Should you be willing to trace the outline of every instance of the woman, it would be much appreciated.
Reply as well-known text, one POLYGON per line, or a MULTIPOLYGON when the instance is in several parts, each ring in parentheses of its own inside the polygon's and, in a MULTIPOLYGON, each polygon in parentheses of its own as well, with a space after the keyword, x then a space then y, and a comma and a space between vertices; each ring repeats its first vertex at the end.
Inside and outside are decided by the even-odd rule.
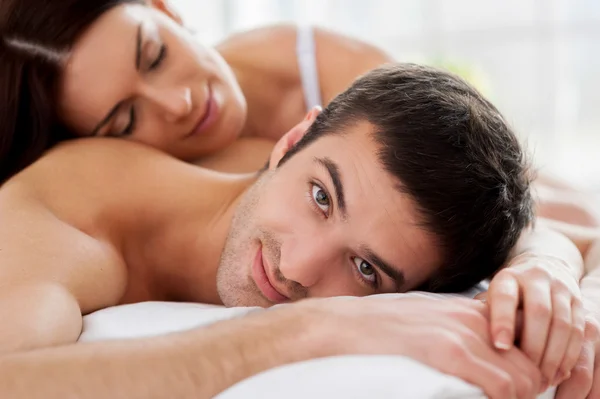
MULTIPOLYGON (((313 31, 282 26, 266 28, 234 36, 215 48, 202 46, 185 28, 165 0, 71 0, 56 2, 33 0, 5 0, 0 3, 0 28, 3 39, 0 44, 0 84, 3 88, 0 100, 0 182, 4 180, 36 159, 50 146, 62 139, 93 136, 112 136, 145 143, 187 161, 195 161, 224 149, 239 137, 257 137, 275 140, 300 120, 308 108, 328 102, 357 76, 390 59, 378 49, 363 43, 320 30, 313 31)), ((251 156, 252 169, 264 162, 264 157, 251 156)))

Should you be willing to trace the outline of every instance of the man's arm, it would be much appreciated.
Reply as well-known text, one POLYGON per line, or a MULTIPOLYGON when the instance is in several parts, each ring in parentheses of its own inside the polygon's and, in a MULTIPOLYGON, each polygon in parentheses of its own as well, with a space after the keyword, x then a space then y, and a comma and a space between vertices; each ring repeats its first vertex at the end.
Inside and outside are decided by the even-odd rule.
POLYGON ((307 323, 266 316, 248 317, 219 324, 203 329, 148 339, 80 344, 0 357, 0 397, 39 399, 62 398, 74 396, 82 399, 93 398, 133 399, 138 398, 209 398, 244 378, 277 365, 319 356, 318 348, 312 348, 308 345, 299 345, 298 339, 307 339, 311 332, 300 328, 307 323), (295 321, 295 331, 285 326, 291 321, 295 321))
POLYGON ((600 238, 594 242, 589 244, 585 259, 587 275, 581 280, 581 289, 584 305, 587 315, 583 345, 578 361, 570 376, 558 389, 556 399, 600 398, 600 238))
POLYGON ((487 297, 491 312, 491 329, 496 348, 504 350, 511 347, 520 332, 519 346, 540 368, 549 385, 555 385, 563 379, 575 364, 579 353, 584 322, 579 282, 584 270, 582 255, 575 244, 562 234, 537 225, 533 230, 524 232, 506 268, 497 273, 491 281, 487 297), (523 308, 523 320, 522 329, 517 328, 517 313, 519 308, 523 308))
POLYGON ((24 351, 42 347, 55 346, 75 342, 79 337, 82 326, 82 319, 80 307, 76 299, 64 286, 51 282, 36 281, 18 285, 8 288, 0 296, 0 355, 17 351, 24 351))
POLYGON ((114 303, 118 297, 119 286, 124 286, 116 276, 113 259, 106 246, 61 220, 40 202, 32 196, 5 186, 0 193, 0 282, 0 354, 68 343, 76 341, 81 331, 82 314, 114 303))
POLYGON ((117 304, 124 294, 127 284, 127 271, 120 248, 121 237, 128 236, 121 231, 131 225, 141 226, 150 220, 151 210, 169 202, 164 200, 167 190, 157 190, 157 181, 179 186, 172 188, 170 200, 178 195, 187 182, 176 179, 172 167, 184 164, 138 144, 99 139, 99 140, 76 140, 55 148, 28 168, 8 181, 0 189, 0 354, 74 342, 80 333, 83 314, 117 304))
POLYGON ((529 398, 539 391, 540 383, 539 371, 518 349, 513 348, 505 353, 498 353, 489 346, 484 305, 475 301, 404 296, 400 299, 380 298, 344 298, 309 300, 255 313, 239 319, 221 322, 204 329, 147 339, 72 345, 7 356, 0 359, 0 397, 38 399, 74 397, 85 399, 105 398, 124 399, 173 397, 179 399, 212 397, 241 380, 276 366, 320 357, 347 354, 383 354, 407 356, 478 386, 492 399, 529 398))

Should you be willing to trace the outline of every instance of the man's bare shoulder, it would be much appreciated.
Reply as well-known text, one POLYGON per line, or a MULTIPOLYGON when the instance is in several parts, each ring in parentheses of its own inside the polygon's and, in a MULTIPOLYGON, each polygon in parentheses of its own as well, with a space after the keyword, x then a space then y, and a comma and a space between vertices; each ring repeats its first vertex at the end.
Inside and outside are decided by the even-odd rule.
POLYGON ((95 230, 100 226, 113 224, 125 217, 140 217, 145 212, 160 213, 160 209, 177 206, 203 187, 204 179, 199 167, 184 162, 148 146, 123 140, 100 138, 73 140, 57 146, 49 151, 36 162, 6 182, 0 189, 0 202, 34 203, 50 212, 60 219, 83 231, 95 230))
POLYGON ((146 145, 131 141, 111 138, 85 138, 87 139, 70 140, 56 146, 45 154, 37 163, 46 165, 51 164, 70 166, 76 166, 88 169, 96 169, 103 170, 109 173, 114 170, 122 170, 122 165, 135 164, 149 162, 156 162, 176 164, 184 164, 184 163, 165 153, 146 145))
POLYGON ((100 138, 88 138, 68 141, 56 146, 47 152, 38 160, 8 181, 0 191, 4 191, 8 188, 15 185, 33 188, 50 188, 56 190, 66 185, 74 189, 78 187, 85 187, 92 188, 101 186, 103 190, 112 191, 118 191, 122 185, 126 185, 135 182, 141 183, 149 179, 158 180, 165 176, 173 178, 192 166, 167 154, 145 145, 120 139, 100 138))

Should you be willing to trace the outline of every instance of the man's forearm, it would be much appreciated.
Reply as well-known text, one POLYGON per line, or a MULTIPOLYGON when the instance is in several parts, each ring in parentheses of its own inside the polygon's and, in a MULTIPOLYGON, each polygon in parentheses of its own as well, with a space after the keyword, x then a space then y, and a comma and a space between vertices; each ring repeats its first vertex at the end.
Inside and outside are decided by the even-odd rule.
POLYGON ((321 348, 312 344, 318 341, 310 338, 316 329, 311 328, 306 318, 299 318, 291 308, 288 316, 279 311, 274 318, 271 311, 217 324, 204 329, 155 338, 136 340, 73 345, 6 356, 0 359, 0 397, 7 398, 49 399, 75 397, 83 399, 103 398, 124 399, 145 398, 210 398, 241 380, 264 370, 284 364, 322 356, 321 348))
MULTIPOLYGON (((584 266, 583 255, 572 239, 560 232, 555 231, 549 228, 538 226, 535 229, 525 232, 515 247, 511 255, 512 257, 532 255, 553 258, 560 262, 560 266, 558 269, 563 270, 575 279, 575 281, 579 281, 583 275, 584 271, 584 266)), ((519 263, 513 263, 515 266, 519 263)))
POLYGON ((600 239, 590 246, 585 259, 585 266, 587 273, 585 277, 581 281, 581 289, 585 308, 589 311, 600 321, 600 239))

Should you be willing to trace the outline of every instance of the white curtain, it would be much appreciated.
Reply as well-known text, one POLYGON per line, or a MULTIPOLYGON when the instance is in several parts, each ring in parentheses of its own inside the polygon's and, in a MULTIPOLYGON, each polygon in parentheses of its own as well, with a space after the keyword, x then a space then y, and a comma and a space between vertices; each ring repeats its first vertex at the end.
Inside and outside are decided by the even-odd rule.
POLYGON ((198 33, 198 38, 212 45, 233 32, 271 23, 287 22, 310 23, 337 30, 379 45, 400 61, 412 61, 445 66, 461 74, 480 88, 503 112, 526 143, 540 169, 553 172, 595 190, 600 190, 600 0, 283 0, 171 0, 176 8, 181 11, 187 24, 198 33))

